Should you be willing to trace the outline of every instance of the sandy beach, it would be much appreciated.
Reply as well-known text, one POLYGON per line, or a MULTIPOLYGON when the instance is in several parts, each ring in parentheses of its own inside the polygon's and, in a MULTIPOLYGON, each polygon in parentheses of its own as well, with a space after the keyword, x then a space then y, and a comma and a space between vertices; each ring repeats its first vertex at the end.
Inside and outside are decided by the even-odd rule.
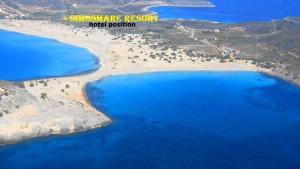
POLYGON ((17 111, 0 119, 0 136, 5 143, 16 142, 34 137, 44 136, 54 134, 66 134, 103 126, 111 122, 111 119, 105 115, 105 112, 100 112, 93 108, 88 101, 85 95, 85 86, 89 83, 100 79, 106 76, 133 73, 141 73, 163 71, 196 71, 200 70, 221 71, 233 71, 237 70, 248 71, 257 71, 272 74, 271 70, 264 69, 242 60, 236 60, 229 62, 222 63, 218 60, 204 61, 200 59, 192 62, 186 54, 180 49, 169 49, 164 53, 169 57, 171 54, 182 55, 182 58, 178 58, 169 63, 159 59, 152 59, 148 57, 152 53, 158 53, 162 51, 151 49, 150 44, 144 43, 146 41, 141 34, 126 34, 121 38, 117 38, 106 30, 87 28, 76 28, 62 24, 48 21, 14 20, 0 20, 0 29, 10 31, 47 38, 54 39, 58 41, 87 49, 99 59, 101 63, 101 68, 96 71, 86 74, 77 75, 69 77, 64 77, 34 80, 25 82, 26 90, 37 99, 37 103, 33 104, 29 103, 17 111), (47 93, 47 99, 40 99, 41 93, 47 93), (47 86, 43 85, 40 80, 47 82, 47 86), (36 132, 37 125, 42 132, 36 132), (79 122, 81 127, 76 126, 79 122))

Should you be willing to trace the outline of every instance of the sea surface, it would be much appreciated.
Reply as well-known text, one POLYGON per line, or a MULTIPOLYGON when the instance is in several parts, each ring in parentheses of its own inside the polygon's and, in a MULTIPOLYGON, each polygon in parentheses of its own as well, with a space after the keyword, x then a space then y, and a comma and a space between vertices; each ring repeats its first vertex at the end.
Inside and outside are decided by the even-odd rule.
POLYGON ((204 72, 173 72, 123 75, 107 77, 97 82, 92 83, 87 86, 87 94, 92 104, 112 118, 114 122, 106 127, 82 133, 66 136, 54 136, 26 141, 20 144, 0 147, 0 168, 7 169, 143 169, 272 169, 300 169, 300 88, 278 79, 257 72, 204 72))
POLYGON ((181 18, 186 19, 190 19, 205 20, 226 23, 250 22, 257 21, 269 21, 278 19, 282 19, 288 16, 300 16, 300 0, 209 0, 217 7, 211 8, 175 7, 153 7, 148 10, 158 13, 161 19, 177 19, 181 18))
POLYGON ((47 77, 51 77, 64 76, 84 73, 98 69, 99 67, 98 61, 95 56, 85 49, 62 43, 55 40, 26 35, 18 33, 0 30, 0 80, 6 80, 15 81, 33 79, 37 79, 47 77))

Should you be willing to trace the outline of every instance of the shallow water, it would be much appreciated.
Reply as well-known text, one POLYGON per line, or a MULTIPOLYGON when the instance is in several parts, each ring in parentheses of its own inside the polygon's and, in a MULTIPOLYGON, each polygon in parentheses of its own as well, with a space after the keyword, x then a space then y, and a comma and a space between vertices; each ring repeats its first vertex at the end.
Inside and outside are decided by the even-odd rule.
POLYGON ((161 19, 179 19, 177 18, 204 20, 213 21, 227 23, 248 22, 257 21, 269 21, 278 19, 282 19, 288 16, 300 16, 300 0, 263 0, 265 1, 257 0, 209 0, 217 6, 214 8, 197 8, 169 7, 153 7, 148 10, 158 13, 161 19))
POLYGON ((114 123, 104 128, 68 136, 54 136, 29 141, 16 145, 12 145, 0 148, 0 168, 45 169, 62 168, 83 169, 98 169, 102 168, 117 169, 217 169, 243 169, 247 168, 264 169, 300 169, 300 89, 286 82, 256 72, 168 72, 108 77, 89 85, 86 90, 91 101, 98 109, 103 111, 113 119, 114 123))
POLYGON ((47 77, 51 77, 64 76, 83 73, 95 70, 99 68, 98 60, 90 53, 85 49, 65 44, 54 40, 42 38, 11 32, 0 30, 0 80, 7 80, 14 81, 32 79, 37 79, 47 77))

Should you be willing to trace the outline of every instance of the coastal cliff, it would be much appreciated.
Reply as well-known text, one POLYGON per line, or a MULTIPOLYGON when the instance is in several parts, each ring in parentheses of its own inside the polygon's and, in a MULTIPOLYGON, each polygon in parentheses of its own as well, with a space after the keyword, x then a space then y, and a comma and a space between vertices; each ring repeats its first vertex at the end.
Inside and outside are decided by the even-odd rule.
MULTIPOLYGON (((0 82, 0 145, 5 144, 15 143, 25 139, 43 136, 47 136, 53 134, 66 134, 85 130, 103 126, 111 121, 110 119, 93 109, 75 100, 64 98, 52 98, 45 93, 41 93, 39 98, 26 90, 27 86, 23 82, 12 84, 14 83, 0 82)), ((48 82, 40 83, 37 80, 36 85, 43 85, 48 82)))

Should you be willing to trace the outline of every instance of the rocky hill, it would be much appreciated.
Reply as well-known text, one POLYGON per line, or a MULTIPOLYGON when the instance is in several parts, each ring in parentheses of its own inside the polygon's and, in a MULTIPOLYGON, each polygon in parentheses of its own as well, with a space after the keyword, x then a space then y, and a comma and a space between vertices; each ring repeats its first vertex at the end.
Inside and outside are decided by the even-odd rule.
MULTIPOLYGON (((89 129, 102 126, 110 122, 110 119, 95 110, 89 108, 81 103, 71 99, 63 98, 54 98, 48 97, 48 93, 45 92, 34 95, 25 89, 29 88, 33 82, 26 84, 22 82, 16 83, 12 83, 0 81, 0 145, 14 143, 27 139, 35 137, 46 136, 53 134, 65 134, 89 129)), ((40 83, 37 81, 33 83, 43 85, 46 83, 40 83)))

